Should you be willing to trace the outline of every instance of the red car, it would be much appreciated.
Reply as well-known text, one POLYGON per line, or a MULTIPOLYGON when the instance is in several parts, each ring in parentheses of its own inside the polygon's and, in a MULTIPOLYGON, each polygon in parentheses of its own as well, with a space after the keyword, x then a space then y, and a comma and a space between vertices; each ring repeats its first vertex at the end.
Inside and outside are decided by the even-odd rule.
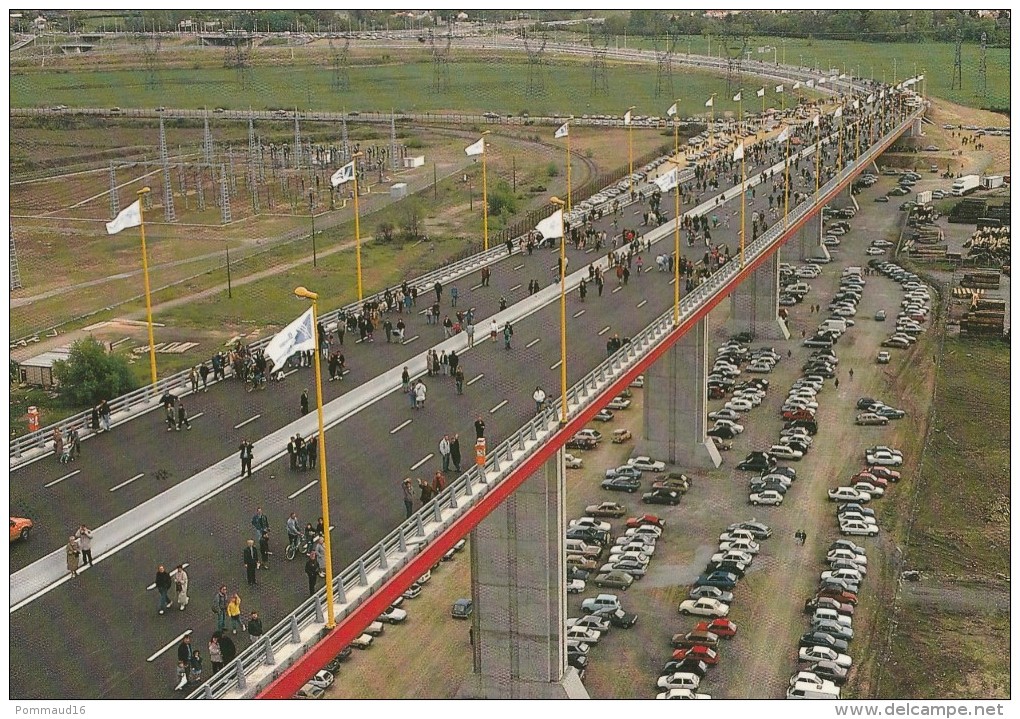
POLYGON ((712 620, 699 622, 693 631, 705 631, 713 633, 724 639, 731 639, 737 632, 737 627, 735 623, 729 619, 720 617, 712 620))
POLYGON ((685 648, 681 648, 674 651, 672 660, 681 661, 689 657, 702 661, 708 666, 712 666, 718 663, 718 656, 717 651, 704 645, 694 645, 696 646, 685 648))
POLYGON ((626 525, 627 528, 635 528, 647 525, 655 526, 660 528, 664 528, 664 520, 663 520, 655 515, 647 514, 641 516, 628 518, 626 525))
POLYGON ((878 477, 868 472, 862 471, 851 477, 850 484, 858 482, 865 482, 874 486, 884 489, 888 488, 888 480, 883 478, 878 477))
POLYGON ((787 421, 806 420, 813 420, 815 416, 813 411, 807 408, 802 408, 798 409, 790 409, 783 411, 782 418, 787 421))
POLYGON ((816 598, 825 597, 833 598, 842 604, 848 604, 852 606, 856 606, 858 602, 857 594, 848 591, 836 589, 822 589, 815 594, 816 598))
POLYGON ((872 466, 863 471, 865 471, 880 479, 885 479, 892 482, 898 482, 901 476, 899 472, 883 466, 872 466))

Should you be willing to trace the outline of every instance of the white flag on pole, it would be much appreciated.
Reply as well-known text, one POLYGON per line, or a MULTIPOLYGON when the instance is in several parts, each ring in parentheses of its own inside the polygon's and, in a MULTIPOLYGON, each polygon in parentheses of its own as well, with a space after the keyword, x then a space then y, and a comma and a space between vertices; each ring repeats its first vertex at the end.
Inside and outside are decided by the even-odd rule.
POLYGON ((331 177, 331 183, 333 187, 337 187, 354 179, 354 161, 338 169, 331 177))
POLYGON ((784 126, 784 128, 781 133, 777 136, 776 143, 781 143, 786 142, 789 138, 790 134, 789 133, 789 127, 784 126))
POLYGON ((812 123, 814 127, 818 128, 819 126, 819 121, 820 115, 816 114, 813 119, 812 123))
POLYGON ((855 100, 852 105, 854 110, 859 110, 860 108, 860 102, 859 100, 855 100))
POLYGON ((775 92, 778 93, 783 93, 784 91, 784 86, 785 85, 782 84, 775 86, 775 92))
POLYGON ((569 122, 565 123, 555 131, 554 136, 555 139, 560 139, 569 136, 569 122))
POLYGON ((841 118, 843 114, 843 110, 842 105, 835 110, 833 114, 833 118, 841 118))
POLYGON ((116 234, 127 228, 141 225, 142 219, 141 220, 140 200, 137 200, 127 207, 118 214, 115 219, 105 224, 108 234, 116 234))
POLYGON ((658 187, 661 192, 666 192, 676 187, 678 183, 678 171, 676 166, 669 171, 661 175, 653 180, 654 184, 658 187))
POLYGON ((625 126, 631 125, 632 119, 632 111, 628 110, 623 117, 623 122, 625 126))
POLYGON ((848 78, 847 74, 843 73, 838 76, 838 79, 844 80, 848 78))
POLYGON ((797 90, 801 88, 801 83, 800 81, 796 81, 793 86, 792 88, 793 90, 797 90))
POLYGON ((875 100, 875 96, 872 92, 866 99, 866 103, 868 104, 872 104, 875 100))
POLYGON ((918 81, 923 81, 925 77, 924 74, 922 74, 917 77, 918 81))
POLYGON ((484 153, 484 138, 482 138, 465 148, 466 155, 471 156, 475 156, 480 155, 484 153))
MULTIPOLYGON (((821 78, 817 79, 816 84, 820 86, 821 85, 827 82, 827 78, 821 78)), ((810 86, 810 82, 809 80, 809 84, 810 86)))
POLYGON ((554 239, 564 237, 563 218, 563 210, 560 209, 538 223, 534 228, 541 233, 543 239, 554 239))
POLYGON ((676 115, 678 111, 678 103, 674 102, 666 111, 667 116, 672 117, 676 115))
POLYGON ((761 98, 765 97, 765 88, 763 85, 756 93, 756 97, 761 98))
POLYGON ((714 99, 715 98, 711 97, 705 102, 705 107, 713 107, 714 103, 714 99))
POLYGON ((313 309, 309 309, 279 332, 271 339, 264 350, 265 356, 273 361, 275 369, 281 369, 288 358, 297 352, 302 351, 314 350, 316 329, 313 325, 313 309))
POLYGON ((734 161, 740 160, 744 158, 744 143, 740 142, 737 147, 734 151, 733 156, 734 161))
POLYGON ((733 102, 740 102, 742 99, 742 92, 738 92, 737 94, 733 96, 733 102))
POLYGON ((808 88, 813 88, 814 86, 814 80, 809 80, 805 83, 808 88))

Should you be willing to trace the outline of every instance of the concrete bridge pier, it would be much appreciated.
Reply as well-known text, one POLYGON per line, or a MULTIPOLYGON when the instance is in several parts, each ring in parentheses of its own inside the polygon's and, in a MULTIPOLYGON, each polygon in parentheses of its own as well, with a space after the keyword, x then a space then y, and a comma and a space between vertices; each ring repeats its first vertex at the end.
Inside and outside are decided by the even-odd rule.
POLYGON ((645 372, 644 403, 644 433, 636 442, 636 453, 645 455, 684 467, 715 468, 721 464, 721 457, 713 441, 706 436, 708 351, 706 321, 703 317, 655 363, 645 372))
POLYGON ((785 322, 778 317, 779 277, 779 253, 775 252, 769 257, 731 292, 731 314, 734 333, 751 332, 756 339, 787 339, 791 336, 785 322))
MULTIPOLYGON (((589 698, 575 669, 567 665, 565 642, 566 604, 564 546, 566 525, 564 504, 565 494, 564 448, 560 449, 544 466, 533 474, 472 532, 470 545, 474 612, 469 623, 473 654, 473 671, 460 686, 459 698, 524 699, 589 698)), ((464 626, 464 641, 468 641, 468 626, 464 626)))

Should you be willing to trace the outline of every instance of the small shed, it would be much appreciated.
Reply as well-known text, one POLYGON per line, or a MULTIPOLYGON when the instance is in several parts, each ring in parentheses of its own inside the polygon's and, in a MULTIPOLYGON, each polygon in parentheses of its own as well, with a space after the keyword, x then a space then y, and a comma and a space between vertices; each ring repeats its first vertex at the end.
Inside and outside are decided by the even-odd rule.
POLYGON ((406 183, 397 183, 391 186, 390 191, 391 199, 401 199, 407 196, 408 192, 408 188, 406 183))
POLYGON ((52 370, 54 362, 68 359, 70 350, 66 348, 61 348, 45 352, 19 363, 20 370, 19 375, 21 382, 31 385, 47 388, 54 387, 57 383, 54 378, 52 370))
POLYGON ((412 169, 424 166, 425 160, 425 156, 421 155, 419 156, 406 156, 404 159, 404 169, 412 169))

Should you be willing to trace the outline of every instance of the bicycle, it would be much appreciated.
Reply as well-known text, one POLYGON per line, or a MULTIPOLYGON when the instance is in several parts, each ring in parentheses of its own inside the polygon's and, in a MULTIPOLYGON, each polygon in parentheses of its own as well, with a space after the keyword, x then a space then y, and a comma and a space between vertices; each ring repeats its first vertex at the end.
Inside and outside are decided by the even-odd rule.
POLYGON ((286 551, 286 556, 288 560, 293 560, 299 553, 303 556, 307 556, 312 551, 313 545, 313 540, 306 537, 299 537, 298 542, 289 542, 286 551))
POLYGON ((251 375, 245 380, 245 390, 250 393, 256 389, 263 390, 267 388, 267 381, 265 376, 262 372, 257 374, 251 375))

